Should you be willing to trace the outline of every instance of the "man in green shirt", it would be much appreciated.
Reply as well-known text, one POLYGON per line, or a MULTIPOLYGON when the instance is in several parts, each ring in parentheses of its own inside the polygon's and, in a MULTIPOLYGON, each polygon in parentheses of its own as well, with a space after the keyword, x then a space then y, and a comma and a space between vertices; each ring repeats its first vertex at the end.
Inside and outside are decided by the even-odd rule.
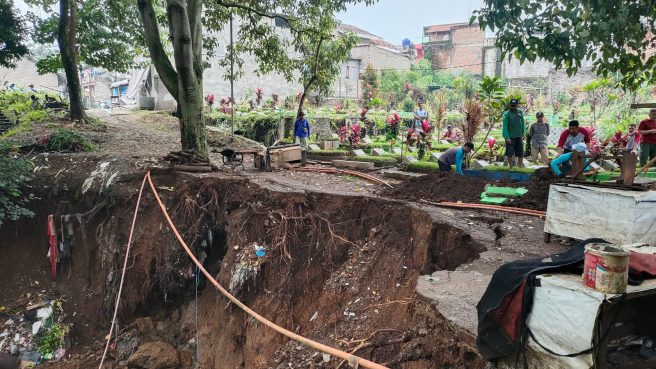
POLYGON ((508 160, 511 171, 514 164, 514 157, 517 157, 518 165, 519 167, 523 167, 524 148, 523 139, 525 131, 525 124, 522 110, 518 109, 518 99, 512 99, 509 105, 509 109, 503 115, 503 121, 502 134, 506 144, 506 156, 508 160))

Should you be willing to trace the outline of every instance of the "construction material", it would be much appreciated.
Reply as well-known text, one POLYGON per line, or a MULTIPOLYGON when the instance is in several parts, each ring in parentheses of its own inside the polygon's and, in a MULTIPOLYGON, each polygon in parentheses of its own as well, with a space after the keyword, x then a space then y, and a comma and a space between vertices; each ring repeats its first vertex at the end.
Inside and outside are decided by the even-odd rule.
POLYGON ((372 162, 349 161, 343 160, 333 160, 332 165, 336 167, 349 168, 369 170, 373 170, 375 166, 376 165, 372 162))
POLYGON ((485 186, 485 193, 490 197, 496 196, 503 197, 509 197, 516 198, 521 197, 527 193, 529 193, 527 189, 522 187, 518 188, 505 187, 501 187, 489 185, 485 186))
POLYGON ((646 173, 649 169, 651 167, 655 164, 656 164, 656 157, 647 162, 643 167, 640 168, 635 176, 636 177, 641 174, 646 173))
POLYGON ((146 175, 151 189, 159 206, 171 229, 185 251, 194 263, 207 279, 211 283, 226 297, 233 303, 249 315, 264 325, 289 338, 320 351, 340 358, 347 361, 353 367, 361 366, 365 368, 374 369, 390 369, 384 366, 334 348, 309 339, 299 335, 279 326, 258 314, 240 301, 221 286, 218 282, 203 266, 194 255, 189 247, 182 238, 159 195, 150 175, 150 171, 146 175))
POLYGON ((504 197, 494 197, 482 196, 480 202, 484 204, 497 205, 501 205, 506 203, 510 200, 509 199, 504 197))
POLYGON ((294 168, 295 171, 310 172, 330 174, 340 174, 356 176, 367 180, 371 182, 389 187, 393 187, 389 183, 371 175, 355 171, 347 170, 343 170, 331 168, 313 167, 306 167, 302 168, 294 168))
POLYGON ((588 287, 604 293, 617 294, 625 293, 627 288, 629 260, 629 252, 609 244, 600 244, 594 243, 585 246, 585 254, 583 278, 583 284, 588 287))
POLYGON ((631 191, 624 189, 604 188, 580 184, 560 184, 551 186, 548 199, 547 216, 544 231, 547 233, 576 239, 601 238, 614 244, 646 243, 652 245, 656 245, 656 216, 656 191, 631 191))
POLYGON ((280 169, 285 168, 291 166, 300 166, 302 162, 302 150, 300 146, 296 144, 291 145, 287 145, 278 147, 272 147, 268 148, 268 152, 270 167, 270 169, 280 169))

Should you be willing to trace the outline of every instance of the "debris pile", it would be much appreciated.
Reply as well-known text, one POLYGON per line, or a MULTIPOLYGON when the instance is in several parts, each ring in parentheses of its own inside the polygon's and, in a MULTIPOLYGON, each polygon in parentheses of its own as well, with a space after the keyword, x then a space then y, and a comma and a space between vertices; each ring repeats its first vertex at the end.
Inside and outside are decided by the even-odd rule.
POLYGON ((58 360, 68 356, 70 326, 64 323, 65 316, 62 309, 62 302, 57 300, 28 305, 24 308, 10 308, 0 307, 0 352, 19 358, 24 365, 35 365, 47 360, 58 360))

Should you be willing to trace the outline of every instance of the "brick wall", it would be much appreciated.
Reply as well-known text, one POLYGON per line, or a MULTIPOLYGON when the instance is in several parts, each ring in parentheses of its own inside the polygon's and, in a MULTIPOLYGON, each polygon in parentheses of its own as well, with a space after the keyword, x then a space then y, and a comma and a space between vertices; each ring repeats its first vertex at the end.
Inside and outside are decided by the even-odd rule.
POLYGON ((478 26, 458 26, 453 28, 453 50, 452 67, 466 71, 478 75, 482 74, 483 68, 483 46, 485 38, 484 33, 478 26))

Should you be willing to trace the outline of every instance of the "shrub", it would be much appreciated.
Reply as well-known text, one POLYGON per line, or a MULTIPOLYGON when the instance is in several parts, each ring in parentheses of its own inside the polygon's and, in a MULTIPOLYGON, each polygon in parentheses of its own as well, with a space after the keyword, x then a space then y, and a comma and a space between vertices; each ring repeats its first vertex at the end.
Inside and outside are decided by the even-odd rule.
POLYGON ((411 112, 413 111, 415 107, 415 103, 413 99, 409 97, 406 97, 402 102, 402 108, 404 112, 411 112))
POLYGON ((42 143, 47 151, 64 152, 86 152, 95 150, 95 146, 91 140, 86 137, 75 132, 69 129, 60 129, 51 135, 42 143))
POLYGON ((16 220, 22 217, 31 217, 35 214, 26 207, 32 198, 34 198, 33 194, 25 194, 25 190, 32 178, 33 168, 33 163, 26 159, 14 156, 11 152, 12 148, 7 142, 0 142, 0 226, 8 220, 16 220))

